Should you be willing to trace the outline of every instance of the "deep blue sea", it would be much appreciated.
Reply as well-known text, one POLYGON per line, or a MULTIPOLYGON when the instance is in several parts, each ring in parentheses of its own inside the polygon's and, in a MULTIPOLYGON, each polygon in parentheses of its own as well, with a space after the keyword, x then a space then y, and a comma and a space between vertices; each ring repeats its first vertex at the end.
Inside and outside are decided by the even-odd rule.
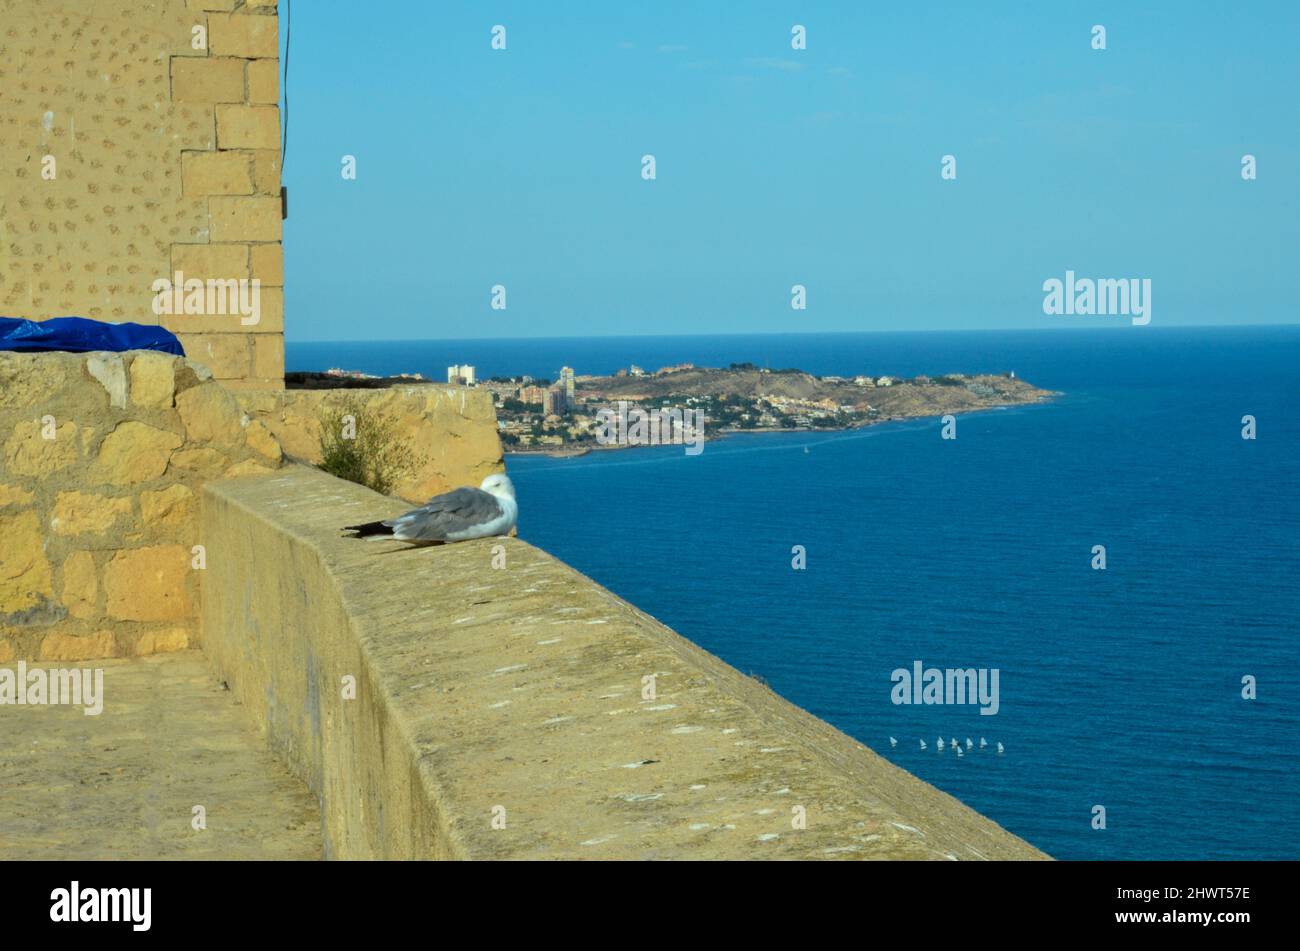
POLYGON ((418 370, 436 378, 448 363, 475 363, 481 376, 524 373, 553 378, 562 363, 582 373, 607 373, 627 365, 754 363, 844 375, 1006 371, 1063 395, 1053 403, 960 416, 956 440, 942 441, 937 419, 888 424, 850 433, 741 435, 714 441, 693 458, 677 447, 642 448, 569 459, 511 455, 507 463, 521 499, 520 536, 550 551, 722 658, 1060 859, 1300 859, 1300 346, 1300 326, 1180 329, 1131 326, 1088 330, 325 344, 288 344, 290 370, 342 366, 380 373, 418 370), (919 660, 926 666, 999 669, 1000 710, 981 717, 976 706, 895 705, 890 672, 919 660), (961 757, 934 749, 938 736, 991 744, 961 757), (1093 545, 1107 548, 1107 570, 1091 569, 1093 545), (1242 440, 1242 416, 1257 419, 1258 439, 1242 440), (790 567, 794 545, 807 549, 806 570, 790 567), (1257 678, 1258 699, 1241 697, 1246 675, 1257 678), (1106 829, 1091 828, 1095 805, 1106 807, 1106 829))

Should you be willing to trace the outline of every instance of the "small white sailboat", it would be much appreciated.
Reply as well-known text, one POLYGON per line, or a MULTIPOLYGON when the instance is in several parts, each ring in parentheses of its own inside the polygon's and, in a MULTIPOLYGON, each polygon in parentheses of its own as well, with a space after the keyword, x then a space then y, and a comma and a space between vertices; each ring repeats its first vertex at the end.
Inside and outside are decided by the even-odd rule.
POLYGON ((923 750, 927 748, 927 745, 924 739, 922 739, 918 742, 920 742, 920 748, 923 750))
POLYGON ((951 738, 951 749, 958 749, 959 747, 958 741, 954 738, 951 738))
POLYGON ((967 751, 968 750, 972 749, 974 745, 971 738, 967 737, 965 743, 967 751))
POLYGON ((987 740, 982 736, 979 745, 980 749, 983 749, 987 747, 987 740))
POLYGON ((1000 754, 1004 753, 1004 747, 1000 740, 997 744, 997 753, 1000 754))
POLYGON ((897 746, 897 739, 890 735, 889 739, 891 747, 892 748, 897 746))
POLYGON ((942 737, 938 737, 936 741, 936 745, 938 749, 941 752, 946 748, 942 737))
POLYGON ((957 749, 957 753, 959 757, 964 756, 964 749, 958 745, 957 749))

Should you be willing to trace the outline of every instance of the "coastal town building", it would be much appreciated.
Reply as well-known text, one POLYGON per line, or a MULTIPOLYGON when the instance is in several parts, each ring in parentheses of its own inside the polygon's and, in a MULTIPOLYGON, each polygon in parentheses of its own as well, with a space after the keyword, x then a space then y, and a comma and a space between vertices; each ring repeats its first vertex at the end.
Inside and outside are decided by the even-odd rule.
POLYGON ((543 393, 543 413, 547 416, 559 416, 565 413, 567 406, 564 389, 559 384, 546 389, 543 393))
POLYGON ((471 386, 476 385, 476 371, 474 366, 470 365, 452 365, 447 368, 447 383, 471 386))

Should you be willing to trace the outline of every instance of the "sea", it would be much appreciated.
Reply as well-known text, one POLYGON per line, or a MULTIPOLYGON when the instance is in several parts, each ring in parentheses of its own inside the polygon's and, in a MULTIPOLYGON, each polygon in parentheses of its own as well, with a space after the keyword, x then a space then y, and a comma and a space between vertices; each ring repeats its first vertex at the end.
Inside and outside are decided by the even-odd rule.
POLYGON ((1034 331, 704 336, 288 344, 288 369, 351 368, 379 374, 419 371, 438 379, 450 364, 475 364, 480 377, 523 374, 554 379, 561 365, 601 375, 629 366, 756 364, 839 376, 1006 372, 1059 394, 1049 402, 958 416, 955 439, 943 439, 937 418, 892 422, 856 431, 742 434, 711 441, 695 457, 674 446, 597 452, 573 459, 511 454, 506 462, 520 498, 520 536, 552 553, 744 672, 1059 859, 1298 859, 1300 849, 1300 326, 1112 327, 1034 331), (896 703, 895 671, 925 668, 998 671, 998 705, 896 703), (1244 418, 1253 417, 1256 438, 1243 439, 1244 418))

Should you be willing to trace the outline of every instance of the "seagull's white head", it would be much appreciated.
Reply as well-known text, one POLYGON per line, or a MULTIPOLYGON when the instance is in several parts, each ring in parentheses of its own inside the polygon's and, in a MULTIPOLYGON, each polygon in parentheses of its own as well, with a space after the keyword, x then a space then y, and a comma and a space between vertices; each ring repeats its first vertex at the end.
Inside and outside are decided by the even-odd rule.
POLYGON ((493 474, 484 479, 480 486, 481 490, 497 497, 515 499, 515 491, 512 481, 504 474, 493 474))

